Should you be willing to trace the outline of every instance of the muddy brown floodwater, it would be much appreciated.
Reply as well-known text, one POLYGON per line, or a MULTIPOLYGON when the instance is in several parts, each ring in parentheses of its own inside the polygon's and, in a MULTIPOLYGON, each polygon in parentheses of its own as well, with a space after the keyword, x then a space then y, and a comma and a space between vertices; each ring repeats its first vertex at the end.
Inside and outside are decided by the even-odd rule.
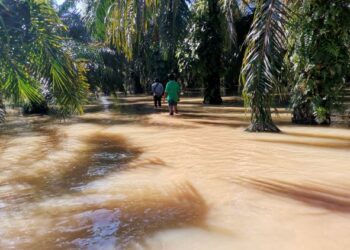
POLYGON ((0 249, 156 249, 176 250, 287 249, 350 249, 350 130, 345 128, 310 127, 290 125, 290 114, 281 109, 276 121, 284 133, 278 134, 254 134, 243 132, 248 123, 248 117, 238 100, 230 98, 225 106, 201 106, 200 99, 184 98, 181 104, 181 114, 170 118, 165 111, 152 110, 150 97, 131 97, 117 100, 102 98, 100 104, 87 106, 85 115, 62 122, 46 117, 31 116, 27 117, 10 116, 7 123, 0 127, 0 249))

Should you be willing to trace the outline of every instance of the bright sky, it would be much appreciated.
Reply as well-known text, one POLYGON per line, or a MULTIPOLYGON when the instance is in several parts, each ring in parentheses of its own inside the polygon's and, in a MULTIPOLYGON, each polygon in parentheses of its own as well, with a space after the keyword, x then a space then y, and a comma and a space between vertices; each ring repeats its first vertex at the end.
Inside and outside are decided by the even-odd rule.
MULTIPOLYGON (((84 4, 80 3, 77 4, 77 9, 81 11, 84 11, 85 7, 84 9, 84 4)), ((54 0, 58 5, 62 4, 65 0, 54 0)))

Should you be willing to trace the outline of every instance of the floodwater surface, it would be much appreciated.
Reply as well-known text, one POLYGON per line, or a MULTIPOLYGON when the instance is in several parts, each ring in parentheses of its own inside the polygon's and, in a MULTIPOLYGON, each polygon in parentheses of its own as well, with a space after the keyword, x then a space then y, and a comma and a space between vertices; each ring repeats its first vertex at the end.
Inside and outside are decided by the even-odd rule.
POLYGON ((203 106, 200 99, 184 98, 180 104, 180 114, 174 117, 167 116, 166 110, 153 110, 151 98, 146 97, 128 97, 117 100, 102 98, 100 104, 86 106, 86 115, 62 122, 43 116, 9 117, 7 123, 0 126, 0 249, 164 249, 168 250, 255 249, 350 249, 350 129, 339 128, 295 126, 290 123, 290 114, 281 108, 275 120, 283 132, 279 134, 258 134, 244 132, 250 120, 239 100, 231 97, 224 106, 203 106))

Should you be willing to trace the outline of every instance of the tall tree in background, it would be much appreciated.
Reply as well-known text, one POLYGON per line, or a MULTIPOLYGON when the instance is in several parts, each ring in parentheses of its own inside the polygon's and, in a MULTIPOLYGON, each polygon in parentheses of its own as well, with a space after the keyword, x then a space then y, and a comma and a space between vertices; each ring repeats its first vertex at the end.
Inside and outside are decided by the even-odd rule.
POLYGON ((188 6, 185 0, 178 0, 162 1, 152 0, 148 1, 142 0, 128 1, 106 0, 100 0, 98 1, 88 1, 88 19, 95 34, 97 39, 106 41, 107 44, 115 47, 117 51, 122 52, 129 62, 129 70, 128 75, 132 78, 134 85, 134 92, 139 93, 143 91, 141 81, 146 81, 150 78, 148 65, 154 63, 153 59, 156 54, 162 55, 163 62, 168 65, 167 68, 176 71, 175 54, 177 45, 183 36, 189 15, 188 6))
POLYGON ((292 12, 287 11, 286 0, 149 0, 67 0, 54 10, 52 0, 0 0, 0 120, 5 116, 3 101, 28 106, 45 105, 64 114, 81 112, 88 88, 86 81, 87 76, 92 90, 99 88, 106 92, 122 91, 125 84, 139 94, 155 76, 164 80, 167 73, 180 70, 181 79, 186 79, 188 86, 204 87, 204 103, 217 104, 222 102, 220 88, 222 83, 230 84, 240 64, 240 44, 246 32, 239 29, 243 20, 246 27, 250 25, 249 17, 254 13, 254 19, 245 43, 246 48, 241 75, 245 103, 252 111, 250 131, 280 131, 272 121, 271 110, 275 96, 280 93, 284 82, 288 82, 292 93, 293 122, 312 123, 330 123, 330 113, 342 104, 342 92, 349 70, 350 9, 348 0, 335 0, 327 6, 320 0, 291 1, 288 5, 292 12), (84 2, 87 7, 85 21, 75 7, 77 2, 84 2), (287 17, 290 23, 286 29, 287 17), (88 32, 86 24, 92 29, 88 32))
POLYGON ((93 40, 84 20, 84 10, 77 5, 82 2, 80 1, 67 0, 57 7, 59 16, 68 29, 64 34, 67 38, 64 43, 64 48, 70 48, 74 59, 84 61, 86 64, 86 74, 89 87, 92 92, 101 91, 106 94, 115 94, 117 91, 126 92, 123 85, 124 81, 124 76, 123 74, 125 59, 122 54, 104 45, 93 40))
MULTIPOLYGON (((231 77, 226 79, 230 88, 233 89, 234 79, 234 74, 238 80, 240 68, 240 48, 242 37, 246 35, 246 31, 239 30, 240 37, 237 37, 237 24, 244 18, 251 15, 254 9, 251 9, 250 5, 246 0, 245 2, 233 0, 218 1, 214 0, 195 0, 191 6, 192 16, 191 22, 187 28, 188 32, 184 43, 179 48, 177 54, 180 69, 188 79, 190 86, 204 87, 204 103, 211 104, 218 104, 222 103, 221 92, 221 84, 226 76, 231 74, 231 77)), ((249 29, 249 22, 246 28, 249 29)))
MULTIPOLYGON (((204 94, 204 102, 210 104, 218 104, 222 103, 220 87, 226 68, 223 64, 223 57, 234 65, 239 54, 236 42, 235 22, 246 15, 252 15, 249 3, 255 1, 217 0, 205 0, 187 1, 183 0, 157 1, 146 1, 142 0, 130 1, 104 0, 94 1, 86 0, 88 4, 88 17, 94 34, 97 39, 106 41, 107 45, 114 46, 118 52, 123 53, 129 62, 127 67, 129 76, 133 82, 135 93, 142 92, 142 88, 152 77, 159 76, 163 80, 166 74, 172 71, 177 73, 179 66, 181 73, 185 72, 182 68, 187 67, 185 76, 180 74, 181 79, 186 79, 192 82, 197 77, 196 81, 200 82, 205 89, 204 94), (198 73, 189 72, 190 68, 198 73)), ((235 71, 240 71, 238 66, 235 71)))
POLYGON ((224 40, 222 32, 223 30, 223 25, 221 17, 221 13, 220 9, 219 0, 207 0, 206 2, 207 6, 205 11, 207 12, 202 18, 201 28, 202 32, 201 37, 202 39, 199 46, 198 51, 199 60, 203 66, 203 81, 205 89, 204 94, 204 103, 209 104, 222 104, 222 101, 220 89, 220 81, 222 70, 223 49, 223 45, 224 40))

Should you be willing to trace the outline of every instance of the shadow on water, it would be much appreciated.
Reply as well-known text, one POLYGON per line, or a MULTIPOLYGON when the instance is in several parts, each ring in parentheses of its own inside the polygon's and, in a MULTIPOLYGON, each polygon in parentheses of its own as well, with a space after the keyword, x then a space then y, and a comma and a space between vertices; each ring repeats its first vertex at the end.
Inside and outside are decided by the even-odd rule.
MULTIPOLYGON (((112 134, 100 133, 95 133, 83 139, 85 147, 74 155, 74 159, 70 158, 57 164, 52 164, 50 158, 50 153, 68 150, 61 145, 65 138, 57 135, 57 132, 51 132, 51 138, 45 141, 45 146, 43 152, 36 152, 30 156, 26 155, 19 159, 20 162, 26 160, 26 164, 31 165, 39 162, 44 166, 41 170, 37 168, 30 171, 23 172, 19 172, 6 178, 4 183, 0 183, 0 187, 8 186, 27 185, 26 191, 18 192, 14 189, 10 192, 0 193, 0 200, 6 201, 6 203, 17 205, 22 202, 35 201, 50 197, 77 192, 84 188, 88 183, 105 177, 114 172, 128 169, 131 165, 127 164, 135 159, 142 153, 142 149, 130 145, 124 137, 112 134), (50 164, 46 168, 45 163, 50 164)), ((137 167, 136 164, 131 167, 137 167)))
POLYGON ((88 146, 86 150, 82 151, 74 161, 69 163, 71 167, 66 168, 67 170, 59 176, 61 178, 48 179, 44 184, 51 193, 57 192, 61 189, 63 192, 68 189, 70 191, 82 188, 87 184, 100 178, 106 177, 109 174, 114 172, 128 169, 130 165, 127 164, 136 158, 143 152, 140 148, 130 145, 124 137, 117 135, 102 133, 96 133, 84 139, 84 143, 88 146))
POLYGON ((4 123, 0 123, 0 139, 5 138, 19 136, 21 137, 26 136, 32 136, 33 133, 40 133, 44 132, 44 133, 48 130, 44 127, 48 124, 55 124, 56 120, 50 117, 46 116, 30 116, 32 117, 28 117, 22 118, 24 117, 17 118, 16 116, 16 120, 14 120, 8 121, 4 123))
POLYGON ((283 134, 285 134, 290 136, 299 137, 316 138, 328 139, 339 140, 350 142, 350 137, 344 136, 331 135, 323 134, 314 134, 299 132, 287 132, 283 134))
POLYGON ((245 121, 245 122, 249 121, 249 117, 231 117, 216 115, 209 115, 204 113, 194 114, 193 113, 189 114, 185 113, 187 114, 182 114, 181 116, 186 119, 202 119, 215 120, 219 120, 236 121, 245 121))
POLYGON ((307 205, 328 210, 331 211, 343 213, 350 213, 350 194, 349 189, 337 187, 325 184, 311 183, 300 184, 282 181, 274 180, 263 180, 251 178, 243 178, 239 180, 241 180, 243 184, 252 187, 261 191, 282 197, 292 199, 303 203, 307 205))
MULTIPOLYGON (((147 97, 143 97, 135 98, 136 99, 130 98, 120 98, 110 105, 110 109, 114 111, 119 113, 128 115, 132 114, 145 115, 152 114, 160 112, 167 112, 167 104, 165 103, 162 104, 162 111, 154 110, 153 105, 152 96, 147 97)), ((179 109, 181 114, 185 114, 189 113, 194 114, 198 113, 198 116, 202 117, 206 113, 214 111, 214 113, 221 112, 223 113, 222 108, 223 106, 219 106, 216 108, 212 106, 208 106, 196 101, 197 102, 192 102, 188 100, 184 99, 179 104, 179 109)), ((238 105, 236 106, 240 108, 228 112, 240 113, 244 113, 244 107, 241 111, 242 106, 238 105)), ((225 105, 225 107, 236 107, 234 106, 229 106, 225 105)))
MULTIPOLYGON (((166 166, 165 162, 157 158, 138 160, 138 156, 142 153, 142 149, 131 145, 123 136, 102 132, 95 132, 91 135, 74 137, 59 133, 58 129, 34 129, 30 127, 24 131, 30 141, 35 137, 39 137, 34 146, 22 156, 15 158, 14 162, 16 166, 5 163, 1 166, 12 173, 7 173, 0 186, 0 213, 3 224, 0 230, 0 249, 127 249, 135 245, 147 245, 145 238, 160 230, 204 225, 208 209, 204 200, 192 185, 188 183, 170 188, 157 189, 146 186, 134 188, 130 186, 127 190, 120 190, 113 195, 88 191, 90 183, 107 177, 111 174, 136 168, 166 166), (64 143, 67 139, 78 145, 70 155, 70 146, 64 143), (51 154, 62 155, 64 159, 50 158, 51 154), (16 168, 29 170, 16 172, 16 168), (57 159, 58 163, 51 160, 57 159)), ((15 135, 16 142, 20 144, 20 139, 9 130, 10 139, 15 135)), ((16 145, 4 145, 4 147, 17 148, 16 145)))
MULTIPOLYGON (((16 232, 18 244, 17 246, 22 249, 129 249, 134 246, 147 245, 145 238, 160 230, 181 228, 191 226, 200 227, 204 225, 208 211, 208 207, 202 197, 190 183, 185 184, 169 189, 165 189, 159 190, 145 187, 142 191, 128 190, 128 196, 123 199, 116 199, 110 198, 106 201, 100 201, 96 200, 92 197, 77 197, 75 201, 65 205, 44 205, 43 207, 36 209, 35 213, 40 217, 35 221, 44 221, 50 225, 50 229, 44 232, 34 241, 26 241, 26 237, 32 237, 29 235, 19 234, 16 232)), ((29 225, 34 227, 39 225, 29 225)))
MULTIPOLYGON (((190 128, 190 129, 199 127, 196 125, 204 125, 221 126, 233 128, 248 126, 250 118, 246 113, 245 109, 238 100, 227 101, 223 106, 208 106, 203 104, 199 101, 192 102, 192 101, 185 99, 180 102, 179 108, 180 114, 179 118, 194 124, 167 124, 149 119, 149 115, 156 114, 167 113, 167 106, 165 103, 161 110, 154 110, 153 105, 152 98, 144 96, 114 99, 112 98, 106 99, 108 104, 104 106, 109 112, 110 118, 82 117, 81 116, 80 121, 86 123, 90 123, 102 125, 112 125, 138 123, 144 126, 169 127, 174 127, 182 129, 190 128), (220 115, 225 113, 229 115, 220 115), (235 114, 235 116, 230 115, 235 114)), ((88 110, 88 112, 99 112, 104 109, 99 105, 92 105, 88 110)), ((277 122, 278 125, 289 125, 290 121, 278 119, 277 122)), ((287 111, 279 111, 279 114, 288 113, 287 111)))
MULTIPOLYGON (((122 115, 123 116, 119 115, 112 116, 108 118, 101 118, 83 117, 79 118, 79 122, 83 123, 100 125, 107 126, 121 125, 134 124, 140 124, 144 127, 150 127, 167 128, 190 129, 198 128, 198 126, 187 124, 165 123, 163 123, 153 119, 153 120, 146 116, 142 115, 141 116, 137 115, 131 115, 129 114, 128 116, 122 115)), ((160 114, 162 112, 156 111, 160 114)), ((154 110, 153 113, 155 113, 154 110)))
POLYGON ((249 125, 248 123, 240 122, 234 122, 236 123, 230 122, 225 122, 223 121, 215 122, 207 120, 202 120, 198 121, 193 121, 196 123, 202 125, 222 126, 226 127, 235 128, 245 127, 249 125))
POLYGON ((96 118, 83 116, 79 118, 79 122, 84 123, 90 124, 105 125, 109 126, 116 125, 122 125, 134 123, 139 120, 142 120, 140 119, 135 119, 124 117, 120 117, 114 116, 116 117, 102 118, 96 118))
POLYGON ((267 143, 285 144, 290 145, 299 145, 313 147, 327 148, 340 149, 349 149, 350 147, 350 141, 343 142, 325 141, 297 141, 287 140, 269 139, 254 139, 255 141, 267 143))

